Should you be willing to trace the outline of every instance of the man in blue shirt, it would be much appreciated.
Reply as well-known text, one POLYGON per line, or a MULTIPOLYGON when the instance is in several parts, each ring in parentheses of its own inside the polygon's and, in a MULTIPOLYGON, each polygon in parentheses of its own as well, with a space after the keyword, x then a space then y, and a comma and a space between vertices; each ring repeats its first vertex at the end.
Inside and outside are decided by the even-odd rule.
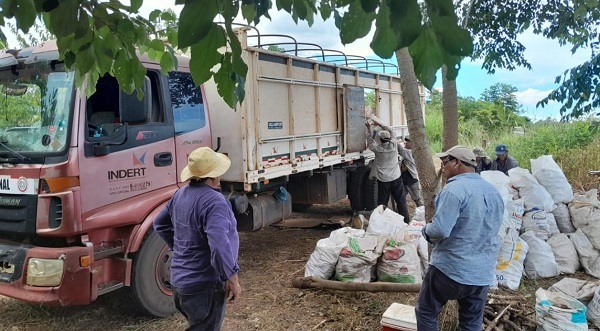
POLYGON ((503 217, 504 205, 501 195, 494 186, 481 178, 479 174, 475 174, 476 157, 469 148, 462 146, 454 146, 444 153, 435 154, 442 159, 442 169, 447 179, 446 184, 436 199, 436 212, 431 223, 427 224, 422 231, 423 235, 433 246, 429 268, 423 282, 416 309, 418 331, 426 331, 438 330, 438 315, 448 300, 457 300, 459 305, 459 325, 461 330, 482 330, 483 316, 488 286, 494 283, 496 264, 500 247, 500 242, 497 235, 503 217))
POLYGON ((229 201, 220 193, 220 178, 228 169, 231 163, 228 157, 207 147, 195 149, 188 157, 188 164, 181 173, 181 182, 191 180, 189 184, 179 189, 154 221, 154 229, 173 251, 170 278, 176 307, 187 319, 189 326, 186 330, 194 330, 203 331, 220 330, 225 314, 225 302, 235 303, 239 298, 242 290, 238 280, 238 257, 239 241, 236 222, 229 201))

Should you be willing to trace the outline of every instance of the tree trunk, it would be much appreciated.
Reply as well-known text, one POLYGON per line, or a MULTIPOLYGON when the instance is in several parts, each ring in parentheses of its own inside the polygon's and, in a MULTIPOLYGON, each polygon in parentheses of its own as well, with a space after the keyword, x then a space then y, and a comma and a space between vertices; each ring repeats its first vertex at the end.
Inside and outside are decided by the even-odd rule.
POLYGON ((313 277, 297 277, 292 280, 292 285, 296 288, 306 289, 307 288, 320 288, 344 291, 357 291, 380 292, 397 292, 418 293, 422 285, 418 284, 392 283, 386 282, 370 282, 366 283, 356 282, 345 282, 326 280, 313 277))
POLYGON ((458 144, 458 114, 457 93, 456 80, 452 80, 450 81, 446 79, 447 68, 444 64, 442 71, 443 89, 442 98, 443 133, 443 152, 458 144))
POLYGON ((412 143, 412 152, 415 160, 423 197, 423 201, 426 211, 426 220, 430 222, 435 212, 434 200, 439 181, 439 177, 436 173, 435 166, 431 154, 428 139, 425 133, 425 125, 421 105, 419 86, 414 70, 413 62, 407 48, 403 48, 395 52, 400 70, 401 87, 408 128, 412 143))

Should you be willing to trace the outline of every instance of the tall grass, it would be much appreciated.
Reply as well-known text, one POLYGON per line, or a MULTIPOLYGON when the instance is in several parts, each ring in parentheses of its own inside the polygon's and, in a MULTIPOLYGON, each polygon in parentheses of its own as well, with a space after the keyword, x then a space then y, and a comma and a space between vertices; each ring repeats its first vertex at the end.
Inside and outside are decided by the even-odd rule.
MULTIPOLYGON (((532 124, 526 128, 524 135, 517 135, 510 132, 488 132, 476 119, 462 120, 459 124, 459 144, 471 147, 482 146, 491 158, 495 157, 494 151, 497 144, 506 144, 509 150, 509 154, 517 160, 521 168, 531 169, 531 160, 543 155, 552 155, 575 190, 587 190, 598 187, 597 177, 588 175, 589 170, 600 170, 600 133, 598 129, 598 123, 592 119, 577 121, 569 123, 542 123, 532 124)), ((426 123, 426 131, 429 139, 431 151, 436 153, 442 149, 442 132, 443 124, 441 110, 433 110, 427 112, 426 123)))

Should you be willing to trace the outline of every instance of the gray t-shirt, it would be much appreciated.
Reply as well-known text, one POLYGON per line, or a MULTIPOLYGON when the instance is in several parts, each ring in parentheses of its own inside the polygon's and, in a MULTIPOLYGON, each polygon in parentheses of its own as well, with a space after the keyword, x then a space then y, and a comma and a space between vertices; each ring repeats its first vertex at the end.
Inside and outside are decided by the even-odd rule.
POLYGON ((368 136, 369 142, 369 149, 375 153, 375 157, 372 169, 373 169, 375 178, 382 182, 390 182, 399 178, 401 174, 398 159, 398 142, 394 137, 394 133, 390 132, 392 137, 388 143, 381 143, 377 137, 377 132, 375 129, 372 134, 368 136))

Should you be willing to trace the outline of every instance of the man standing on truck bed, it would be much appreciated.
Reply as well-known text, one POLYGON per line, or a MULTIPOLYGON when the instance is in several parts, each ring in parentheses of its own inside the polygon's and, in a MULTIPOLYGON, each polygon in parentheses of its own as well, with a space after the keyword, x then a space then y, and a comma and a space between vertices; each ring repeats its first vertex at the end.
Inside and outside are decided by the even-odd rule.
POLYGON ((220 178, 230 167, 231 162, 225 154, 217 153, 207 147, 202 147, 193 151, 188 158, 188 163, 181 173, 181 182, 191 180, 189 184, 179 189, 154 221, 154 229, 173 251, 171 266, 171 281, 176 308, 185 316, 189 324, 188 330, 208 331, 220 330, 225 314, 225 301, 232 303, 238 300, 242 290, 238 280, 238 258, 239 240, 234 216, 230 204, 220 192, 220 178))
POLYGON ((381 127, 381 130, 371 130, 371 124, 367 120, 365 123, 370 132, 367 136, 370 150, 374 152, 375 156, 372 169, 374 176, 377 180, 378 188, 377 204, 387 206, 389 201, 390 195, 394 198, 399 214, 403 216, 405 221, 409 220, 409 215, 404 193, 404 186, 402 181, 399 163, 398 144, 392 129, 374 117, 371 117, 372 122, 381 127))
POLYGON ((500 241, 497 234, 503 217, 504 205, 501 195, 493 185, 482 179, 480 175, 475 173, 476 156, 469 148, 462 146, 454 146, 444 153, 435 154, 442 159, 442 170, 448 180, 435 202, 436 212, 431 223, 426 224, 422 231, 424 238, 433 245, 430 261, 430 266, 424 278, 416 307, 417 327, 419 331, 438 330, 438 316, 443 306, 450 300, 457 300, 459 305, 459 326, 461 330, 476 331, 482 330, 483 317, 488 287, 494 282, 497 259, 500 247, 500 241))

